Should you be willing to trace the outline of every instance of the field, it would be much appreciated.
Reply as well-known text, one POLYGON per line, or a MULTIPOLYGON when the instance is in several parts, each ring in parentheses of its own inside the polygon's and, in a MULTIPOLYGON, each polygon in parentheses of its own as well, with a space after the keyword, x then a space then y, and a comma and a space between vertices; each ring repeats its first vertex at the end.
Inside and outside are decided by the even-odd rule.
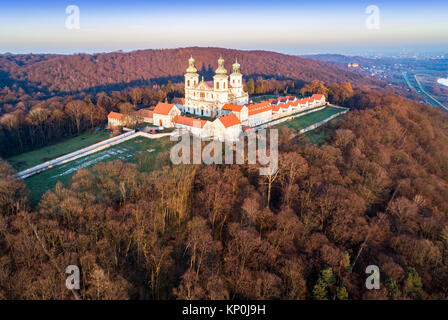
POLYGON ((325 107, 327 108, 302 116, 298 117, 294 119, 275 125, 274 128, 278 128, 285 127, 290 128, 296 130, 300 130, 308 126, 323 120, 337 113, 342 111, 342 109, 335 108, 331 107, 325 107))
POLYGON ((318 128, 314 130, 309 131, 303 134, 298 136, 298 139, 301 139, 301 137, 306 137, 309 141, 311 144, 320 145, 324 144, 326 139, 329 135, 330 133, 334 131, 334 125, 337 121, 343 117, 345 116, 341 115, 339 116, 318 128))
POLYGON ((73 161, 53 168, 28 178, 24 180, 30 192, 31 202, 35 205, 46 191, 52 189, 58 181, 64 183, 68 182, 76 171, 81 168, 90 167, 99 162, 120 160, 138 163, 142 171, 149 171, 153 169, 153 165, 157 156, 160 151, 168 150, 170 139, 156 139, 152 140, 140 137, 122 143, 100 151, 96 153, 77 159, 73 161), (148 152, 148 149, 155 149, 151 152, 148 152))
POLYGON ((80 149, 109 138, 109 134, 103 130, 99 132, 91 133, 86 133, 84 134, 40 149, 15 156, 6 159, 16 170, 20 171, 26 169, 44 162, 80 149))

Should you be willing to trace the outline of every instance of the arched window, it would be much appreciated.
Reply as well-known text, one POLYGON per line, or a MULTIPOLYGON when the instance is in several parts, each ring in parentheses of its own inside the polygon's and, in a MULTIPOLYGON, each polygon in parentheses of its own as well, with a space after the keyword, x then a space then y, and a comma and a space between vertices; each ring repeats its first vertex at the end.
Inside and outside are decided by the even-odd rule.
POLYGON ((190 84, 190 80, 187 80, 187 85, 189 88, 190 84))

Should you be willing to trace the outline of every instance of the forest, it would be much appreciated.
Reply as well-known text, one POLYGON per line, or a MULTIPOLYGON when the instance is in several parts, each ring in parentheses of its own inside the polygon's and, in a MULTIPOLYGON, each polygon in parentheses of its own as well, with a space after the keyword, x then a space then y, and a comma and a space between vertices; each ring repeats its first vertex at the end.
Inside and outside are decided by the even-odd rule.
POLYGON ((35 92, 56 94, 85 92, 94 93, 111 90, 121 90, 133 85, 144 86, 151 82, 165 82, 170 79, 174 82, 183 81, 183 76, 191 55, 195 58, 197 67, 200 73, 210 80, 217 66, 217 60, 221 55, 225 60, 225 67, 230 73, 232 64, 237 58, 241 65, 243 76, 255 78, 259 76, 274 78, 281 80, 299 80, 305 82, 310 82, 317 78, 328 83, 349 81, 361 85, 386 88, 387 83, 372 80, 356 73, 338 68, 331 64, 314 60, 306 59, 295 56, 260 50, 248 51, 219 48, 210 48, 190 47, 186 48, 151 50, 140 50, 126 53, 120 52, 89 54, 56 55, 34 54, 21 55, 5 54, 0 54, 0 80, 9 86, 16 84, 35 92))
MULTIPOLYGON (((14 171, 4 160, 0 164, 0 299, 306 299, 329 300, 366 299, 445 299, 448 295, 448 115, 442 111, 393 94, 362 88, 352 88, 349 83, 326 84, 315 80, 299 89, 300 93, 324 92, 332 102, 351 107, 352 111, 338 122, 324 145, 316 146, 285 128, 279 134, 279 170, 275 176, 259 176, 257 165, 171 165, 168 153, 158 154, 155 171, 144 171, 144 163, 109 162, 78 170, 69 184, 57 186, 43 196, 37 207, 31 207, 24 183, 13 178, 14 171), (78 265, 81 271, 81 289, 75 292, 66 289, 64 269, 69 265, 78 265), (367 265, 377 265, 382 273, 380 290, 366 290, 365 283, 367 265)), ((111 97, 107 95, 107 103, 98 102, 107 111, 111 97)), ((78 130, 73 119, 69 130, 78 130)))

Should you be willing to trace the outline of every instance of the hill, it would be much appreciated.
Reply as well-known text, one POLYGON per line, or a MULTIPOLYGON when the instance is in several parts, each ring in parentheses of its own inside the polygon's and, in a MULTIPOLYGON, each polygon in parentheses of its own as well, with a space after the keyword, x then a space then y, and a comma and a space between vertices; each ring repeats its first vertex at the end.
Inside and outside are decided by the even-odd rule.
POLYGON ((274 77, 280 79, 289 79, 307 82, 317 79, 330 83, 350 81, 358 86, 382 87, 383 83, 371 80, 353 72, 341 69, 330 63, 267 51, 247 51, 218 48, 209 48, 192 47, 188 48, 132 51, 128 53, 120 52, 91 54, 57 55, 52 54, 28 55, 18 55, 6 54, 0 55, 0 86, 16 84, 37 90, 55 93, 72 93, 82 91, 94 92, 120 89, 132 85, 146 85, 152 82, 165 82, 169 79, 182 81, 188 58, 193 55, 196 60, 197 66, 207 78, 212 76, 217 63, 217 59, 221 54, 226 61, 225 66, 230 71, 232 62, 237 58, 241 64, 243 73, 247 77, 274 77))
POLYGON ((132 164, 119 161, 97 164, 92 169, 79 169, 69 184, 60 184, 44 195, 36 209, 29 209, 25 185, 12 177, 14 170, 0 160, 0 299, 73 299, 72 294, 59 279, 64 275, 56 266, 78 265, 82 272, 82 285, 78 293, 82 299, 317 299, 321 300, 394 299, 400 300, 445 299, 448 279, 448 149, 440 147, 448 145, 448 113, 395 95, 366 90, 358 93, 365 110, 354 110, 336 124, 337 128, 320 148, 301 140, 291 140, 291 131, 279 131, 279 169, 269 189, 267 177, 259 175, 258 167, 249 165, 172 165, 168 151, 160 153, 155 160, 144 156, 132 164), (366 290, 366 267, 375 264, 381 271, 380 290, 366 290), (146 171, 153 164, 155 171, 146 171))

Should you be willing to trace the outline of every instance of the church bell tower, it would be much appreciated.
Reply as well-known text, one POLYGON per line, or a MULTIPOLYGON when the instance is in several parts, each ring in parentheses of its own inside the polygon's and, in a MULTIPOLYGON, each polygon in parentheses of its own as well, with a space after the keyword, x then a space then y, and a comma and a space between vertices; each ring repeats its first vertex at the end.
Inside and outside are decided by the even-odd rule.
POLYGON ((236 59, 235 62, 232 66, 232 73, 230 76, 230 85, 232 86, 234 94, 238 97, 243 95, 243 81, 242 79, 243 77, 240 71, 240 65, 236 59))
POLYGON ((217 99, 216 99, 218 103, 223 104, 227 103, 228 101, 228 80, 227 71, 224 66, 224 60, 221 56, 218 60, 218 67, 215 71, 215 74, 213 78, 214 82, 214 91, 216 95, 217 99))

